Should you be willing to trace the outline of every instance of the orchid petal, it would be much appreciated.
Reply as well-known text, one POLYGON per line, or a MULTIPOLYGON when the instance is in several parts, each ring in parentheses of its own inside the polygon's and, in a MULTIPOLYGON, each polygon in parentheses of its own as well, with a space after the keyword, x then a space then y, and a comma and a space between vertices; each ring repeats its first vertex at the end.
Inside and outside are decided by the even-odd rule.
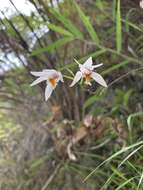
POLYGON ((46 73, 46 74, 49 78, 56 77, 60 80, 57 81, 61 80, 61 82, 65 82, 63 81, 63 77, 61 73, 61 72, 56 71, 56 70, 53 69, 46 73))
POLYGON ((32 71, 30 72, 32 75, 40 77, 41 76, 49 76, 54 74, 58 72, 57 71, 53 69, 44 69, 43 71, 39 72, 34 72, 32 71))
POLYGON ((92 67, 90 68, 86 68, 82 65, 81 67, 80 65, 80 70, 83 75, 88 74, 90 74, 92 72, 93 68, 92 67))
MULTIPOLYGON (((48 72, 53 71, 53 69, 43 69, 42 72, 48 72)), ((55 71, 55 70, 54 69, 54 71, 55 71)))
POLYGON ((47 79, 46 75, 45 77, 41 76, 43 77, 40 77, 31 83, 30 86, 33 86, 37 84, 43 82, 41 81, 47 80, 47 79))
POLYGON ((81 63, 79 66, 80 70, 82 73, 83 74, 87 72, 89 70, 85 68, 83 64, 82 66, 81 63))
POLYGON ((54 74, 52 73, 56 73, 58 72, 54 69, 45 69, 41 72, 45 73, 49 73, 54 74))
POLYGON ((105 87, 107 87, 107 85, 105 81, 101 75, 95 72, 92 72, 91 76, 96 82, 105 87))
POLYGON ((81 79, 82 75, 83 74, 79 71, 78 71, 75 76, 70 86, 71 87, 72 87, 81 79))
POLYGON ((103 63, 95 65, 92 66, 93 70, 94 69, 99 67, 103 65, 103 63))
POLYGON ((43 75, 45 73, 41 72, 35 72, 31 71, 30 73, 34 76, 38 76, 39 77, 43 75))
POLYGON ((92 62, 92 57, 89 57, 85 62, 83 65, 85 67, 89 69, 92 68, 93 60, 92 62))
POLYGON ((94 69, 92 65, 93 64, 92 57, 89 57, 85 63, 83 64, 79 64, 80 72, 81 70, 82 74, 88 74, 94 69))
POLYGON ((48 83, 45 89, 45 101, 47 101, 51 95, 54 89, 49 83, 48 83))

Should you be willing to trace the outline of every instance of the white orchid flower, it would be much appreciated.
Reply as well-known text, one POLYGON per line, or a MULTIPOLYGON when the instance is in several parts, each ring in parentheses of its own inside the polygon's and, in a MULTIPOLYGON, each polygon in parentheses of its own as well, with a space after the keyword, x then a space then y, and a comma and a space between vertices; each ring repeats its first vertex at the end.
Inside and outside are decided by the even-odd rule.
POLYGON ((140 2, 140 6, 143 10, 143 0, 141 0, 140 2))
POLYGON ((85 63, 83 64, 79 64, 78 62, 79 66, 80 71, 79 71, 76 73, 74 78, 70 86, 71 87, 72 87, 82 78, 86 79, 85 80, 85 84, 90 85, 91 85, 91 81, 92 79, 94 80, 101 85, 105 87, 107 87, 107 85, 105 81, 101 75, 96 72, 93 71, 94 69, 99 67, 103 65, 104 64, 93 65, 92 57, 89 57, 85 63))
POLYGON ((45 90, 45 100, 47 101, 51 95, 53 91, 56 87, 59 81, 64 82, 63 80, 63 76, 62 76, 61 72, 59 72, 53 69, 46 69, 40 72, 33 72, 32 70, 31 74, 37 77, 39 77, 29 86, 33 86, 44 81, 47 81, 47 84, 45 90))

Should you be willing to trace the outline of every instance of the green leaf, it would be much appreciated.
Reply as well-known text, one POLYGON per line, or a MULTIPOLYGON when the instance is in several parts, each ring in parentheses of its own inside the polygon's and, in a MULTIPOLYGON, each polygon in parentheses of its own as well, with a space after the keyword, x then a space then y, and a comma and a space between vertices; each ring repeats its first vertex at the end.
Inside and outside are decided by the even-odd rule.
POLYGON ((113 0, 113 5, 112 12, 113 18, 115 21, 116 17, 116 1, 118 0, 113 0))
POLYGON ((122 48, 122 26, 121 19, 120 4, 120 0, 118 0, 117 7, 116 22, 116 42, 117 52, 120 53, 122 48))
POLYGON ((139 150, 143 147, 143 145, 140 146, 133 151, 127 156, 125 158, 119 165, 118 168, 122 166, 124 163, 125 162, 133 155, 139 150))
POLYGON ((135 24, 129 21, 128 21, 127 17, 126 19, 122 19, 123 23, 124 22, 126 26, 126 31, 128 32, 129 31, 129 27, 135 28, 134 29, 139 31, 143 33, 143 30, 135 24))
POLYGON ((75 5, 81 19, 84 25, 92 39, 94 41, 98 44, 99 44, 99 39, 97 34, 92 25, 88 16, 86 16, 79 6, 74 2, 75 5))
POLYGON ((137 178, 135 177, 137 176, 133 177, 129 179, 124 182, 119 186, 114 190, 118 190, 121 189, 129 183, 134 179, 137 178))
POLYGON ((102 166, 106 163, 109 162, 114 158, 130 150, 131 149, 132 149, 140 145, 142 146, 143 145, 143 141, 139 141, 139 142, 133 144, 129 146, 125 147, 113 154, 105 160, 95 168, 92 172, 88 174, 86 178, 84 180, 85 182, 88 178, 89 180, 89 176, 90 177, 102 166))
POLYGON ((44 158, 39 158, 41 159, 34 160, 32 164, 31 165, 31 169, 37 168, 43 164, 45 160, 45 158, 43 159, 44 158))
POLYGON ((82 62, 86 61, 89 57, 96 58, 101 55, 105 53, 107 51, 104 49, 100 49, 102 50, 99 50, 95 52, 91 53, 84 57, 79 60, 79 62, 84 63, 82 62))
POLYGON ((114 173, 115 174, 119 176, 121 178, 125 180, 127 180, 127 179, 121 171, 120 173, 119 169, 116 169, 116 168, 112 166, 111 168, 114 173))
POLYGON ((87 99, 84 104, 84 109, 90 106, 96 102, 97 101, 101 100, 103 97, 103 95, 95 94, 97 95, 94 95, 87 99))
POLYGON ((130 28, 130 27, 134 28, 134 29, 139 31, 143 33, 143 32, 142 28, 139 27, 135 24, 129 21, 132 13, 135 11, 135 8, 130 8, 132 9, 129 9, 128 13, 126 15, 125 19, 121 19, 123 20, 121 21, 125 23, 125 27, 127 34, 129 32, 130 28))
POLYGON ((140 177, 140 179, 138 185, 137 190, 139 190, 143 180, 143 171, 140 177))
POLYGON ((127 60, 125 61, 124 61, 118 64, 112 66, 108 69, 107 69, 100 74, 105 75, 110 73, 115 70, 116 70, 121 67, 123 67, 128 64, 131 63, 127 60))
POLYGON ((82 34, 77 28, 69 19, 65 17, 58 11, 54 9, 50 9, 51 14, 65 26, 65 28, 66 28, 76 37, 80 39, 83 39, 83 35, 82 34))
POLYGON ((63 38, 62 38, 51 44, 47 47, 41 48, 37 50, 33 51, 31 55, 33 56, 41 54, 45 52, 52 52, 56 49, 60 48, 61 47, 67 43, 75 39, 72 37, 65 37, 63 38))
POLYGON ((58 33, 62 34, 66 36, 73 36, 73 34, 63 28, 59 26, 57 26, 55 25, 50 23, 49 25, 48 23, 48 28, 58 33))
POLYGON ((125 28, 127 33, 129 33, 130 26, 129 25, 129 19, 127 14, 125 21, 125 28))
POLYGON ((133 134, 132 129, 133 119, 137 117, 139 117, 143 115, 143 112, 138 112, 136 113, 130 114, 128 118, 127 117, 127 122, 129 134, 129 140, 132 144, 133 138, 133 134))
POLYGON ((127 120, 128 127, 131 128, 132 126, 132 119, 143 115, 143 112, 136 112, 138 113, 130 114, 127 120))
POLYGON ((132 93, 133 93, 133 89, 128 90, 124 95, 123 100, 123 105, 126 107, 128 107, 129 100, 132 93))
POLYGON ((96 0, 96 5, 102 12, 104 10, 104 6, 101 0, 96 0))

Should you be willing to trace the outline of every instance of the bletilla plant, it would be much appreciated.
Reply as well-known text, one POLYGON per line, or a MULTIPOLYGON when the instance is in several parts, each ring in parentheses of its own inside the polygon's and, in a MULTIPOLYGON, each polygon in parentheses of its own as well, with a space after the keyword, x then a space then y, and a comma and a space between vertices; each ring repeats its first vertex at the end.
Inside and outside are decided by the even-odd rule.
POLYGON ((63 80, 63 76, 62 76, 61 72, 59 72, 53 69, 49 70, 51 69, 46 69, 41 72, 31 72, 31 74, 39 78, 37 79, 30 85, 33 86, 44 81, 48 82, 47 83, 45 90, 45 100, 47 101, 51 95, 53 91, 56 87, 59 81, 64 82, 63 80))
POLYGON ((107 87, 107 85, 105 81, 101 75, 96 72, 94 72, 94 69, 99 67, 103 65, 104 64, 93 65, 92 57, 89 57, 85 63, 84 64, 80 64, 77 62, 79 66, 80 71, 77 72, 74 78, 72 83, 71 83, 70 87, 72 87, 82 78, 86 79, 85 80, 85 84, 90 85, 91 85, 91 81, 92 79, 94 80, 101 85, 105 87, 107 87))
MULTIPOLYGON (((104 64, 93 65, 92 57, 89 57, 85 63, 84 64, 80 64, 77 62, 79 66, 80 71, 77 72, 70 86, 71 87, 72 87, 82 78, 86 79, 85 80, 85 84, 90 85, 91 85, 91 81, 92 79, 94 80, 101 85, 105 87, 107 87, 107 85, 105 81, 101 75, 96 72, 94 72, 94 69, 99 67, 103 65, 104 64)), ((53 69, 46 69, 40 72, 33 72, 32 70, 31 74, 37 77, 39 77, 30 85, 33 86, 44 81, 48 82, 47 83, 45 90, 45 100, 47 101, 51 95, 53 91, 56 87, 59 81, 64 82, 63 79, 62 73, 53 69)))

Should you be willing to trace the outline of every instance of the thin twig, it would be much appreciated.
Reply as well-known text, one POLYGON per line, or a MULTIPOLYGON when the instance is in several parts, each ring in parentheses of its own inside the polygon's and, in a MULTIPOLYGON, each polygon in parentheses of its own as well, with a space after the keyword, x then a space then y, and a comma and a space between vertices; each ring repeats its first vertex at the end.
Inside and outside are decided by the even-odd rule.
POLYGON ((53 179, 57 173, 61 166, 61 164, 59 163, 52 174, 51 175, 48 179, 44 185, 41 190, 46 190, 51 182, 52 182, 53 179))
POLYGON ((133 73, 139 71, 143 69, 143 65, 142 67, 140 67, 136 69, 130 71, 123 75, 122 75, 116 79, 111 82, 108 86, 109 87, 113 85, 115 83, 119 81, 133 73))

